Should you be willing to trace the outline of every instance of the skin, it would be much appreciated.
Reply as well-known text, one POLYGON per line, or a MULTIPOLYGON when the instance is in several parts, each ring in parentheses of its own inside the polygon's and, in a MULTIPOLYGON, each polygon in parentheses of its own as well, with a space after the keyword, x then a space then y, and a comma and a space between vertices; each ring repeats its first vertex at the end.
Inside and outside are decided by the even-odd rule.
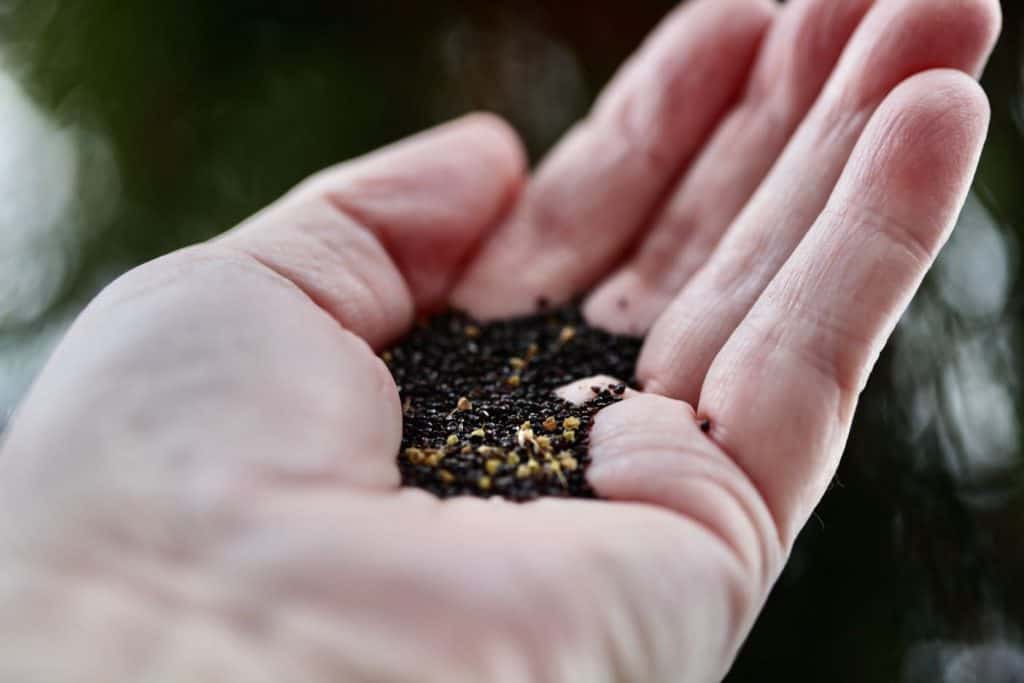
POLYGON ((971 181, 988 123, 987 101, 974 80, 1000 29, 996 0, 791 0, 784 8, 759 0, 695 0, 673 12, 530 179, 514 132, 491 115, 470 116, 319 174, 228 234, 138 267, 109 286, 76 321, 17 413, 0 456, 0 677, 22 681, 713 681, 723 677, 839 461, 860 391, 886 339, 951 230, 971 181), (489 317, 527 310, 540 294, 559 301, 587 289, 590 320, 614 328, 650 332, 639 367, 645 390, 600 412, 594 428, 590 480, 607 501, 547 500, 528 505, 472 499, 439 501, 420 491, 399 489, 394 457, 402 434, 398 393, 376 353, 407 330, 416 315, 452 303, 489 317))

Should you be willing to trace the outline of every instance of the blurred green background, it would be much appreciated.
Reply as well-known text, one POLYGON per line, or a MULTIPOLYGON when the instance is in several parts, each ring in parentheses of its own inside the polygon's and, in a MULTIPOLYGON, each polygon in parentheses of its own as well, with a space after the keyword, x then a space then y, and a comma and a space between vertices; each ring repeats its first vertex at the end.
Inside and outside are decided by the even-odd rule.
MULTIPOLYGON (((203 0, 0 0, 0 429, 70 319, 98 289, 129 267, 173 249, 214 235, 269 202, 305 175, 471 109, 497 110, 521 131, 535 159, 587 108, 601 84, 673 3, 665 0, 567 2, 556 0, 447 1, 203 0)), ((807 528, 729 680, 967 682, 1024 681, 1024 516, 1018 357, 1021 350, 1019 257, 1024 218, 1024 144, 1022 112, 1022 2, 1004 0, 1006 30, 983 81, 994 105, 993 128, 972 197, 952 241, 891 342, 863 400, 846 458, 832 489, 807 528)))

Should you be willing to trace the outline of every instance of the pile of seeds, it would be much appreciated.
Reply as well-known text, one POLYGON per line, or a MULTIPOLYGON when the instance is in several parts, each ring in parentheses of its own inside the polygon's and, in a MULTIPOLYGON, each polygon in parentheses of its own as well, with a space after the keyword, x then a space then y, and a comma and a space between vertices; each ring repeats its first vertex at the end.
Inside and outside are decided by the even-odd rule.
POLYGON ((398 458, 403 484, 421 487, 441 497, 460 495, 500 496, 521 502, 543 496, 594 497, 585 479, 591 421, 597 410, 622 398, 626 384, 592 386, 595 399, 577 407, 553 394, 555 388, 592 375, 605 374, 632 382, 641 339, 613 335, 586 325, 577 306, 565 306, 526 317, 483 324, 459 312, 444 313, 418 326, 397 346, 382 354, 399 388, 404 410, 403 439, 398 458))

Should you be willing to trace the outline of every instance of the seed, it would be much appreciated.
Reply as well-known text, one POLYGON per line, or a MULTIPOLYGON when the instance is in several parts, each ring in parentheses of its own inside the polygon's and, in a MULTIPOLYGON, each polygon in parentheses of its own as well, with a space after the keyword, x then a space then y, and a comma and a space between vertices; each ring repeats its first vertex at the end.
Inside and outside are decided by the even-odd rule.
POLYGON ((387 364, 391 363, 393 359, 393 354, 389 351, 384 351, 381 355, 381 359, 387 364))
POLYGON ((700 430, 704 433, 708 433, 711 427, 711 423, 709 419, 705 419, 700 422, 699 426, 700 430))
POLYGON ((524 317, 484 324, 455 311, 424 318, 393 349, 387 366, 398 389, 404 416, 402 442, 398 464, 403 484, 419 486, 442 498, 455 495, 500 496, 519 502, 550 495, 594 497, 583 473, 589 461, 587 433, 596 411, 621 399, 627 388, 615 382, 600 382, 590 402, 571 408, 552 392, 575 377, 602 376, 633 378, 641 340, 612 335, 588 326, 577 306, 551 307, 524 317))
POLYGON ((516 438, 518 445, 521 447, 526 447, 526 445, 534 440, 534 433, 531 427, 529 427, 530 422, 527 422, 517 430, 516 438))
POLYGON ((569 430, 574 430, 579 428, 581 423, 580 418, 573 416, 571 416, 564 419, 562 424, 564 429, 569 430))
POLYGON ((548 469, 556 475, 560 483, 563 487, 567 487, 567 482, 561 468, 560 464, 556 461, 554 461, 545 464, 545 468, 548 469))

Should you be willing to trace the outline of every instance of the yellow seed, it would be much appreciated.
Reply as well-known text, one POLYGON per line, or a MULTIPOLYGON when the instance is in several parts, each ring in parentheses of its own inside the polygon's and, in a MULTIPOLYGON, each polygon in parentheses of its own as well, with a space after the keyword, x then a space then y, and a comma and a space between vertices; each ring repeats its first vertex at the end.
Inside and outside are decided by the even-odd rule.
POLYGON ((516 387, 520 386, 521 382, 521 377, 517 374, 513 374, 506 378, 506 383, 512 387, 516 387))
POLYGON ((481 476, 477 482, 478 487, 482 490, 489 490, 491 487, 491 481, 490 477, 486 476, 481 476))
POLYGON ((560 332, 559 337, 559 341, 562 343, 566 343, 570 341, 574 338, 576 333, 576 329, 572 326, 564 326, 560 332))
POLYGON ((471 453, 472 453, 472 447, 468 445, 462 447, 460 451, 462 455, 467 455, 471 453))
POLYGON ((517 369, 522 369, 526 365, 526 361, 524 359, 517 357, 513 357, 509 359, 509 364, 512 368, 517 369))
POLYGON ((520 462, 520 458, 518 454, 514 452, 508 453, 506 461, 511 466, 517 466, 520 462))
POLYGON ((467 397, 459 397, 457 404, 456 409, 463 412, 468 411, 472 409, 472 404, 467 397))
POLYGON ((580 427, 581 422, 579 418, 574 416, 570 416, 563 420, 563 425, 564 429, 570 430, 574 430, 580 427))
POLYGON ((540 464, 535 460, 531 458, 527 463, 526 466, 530 472, 530 473, 534 473, 540 470, 540 464))
POLYGON ((503 463, 499 460, 495 459, 490 459, 485 464, 485 469, 489 475, 495 475, 500 469, 503 463))
POLYGON ((449 446, 453 446, 457 445, 460 441, 459 436, 452 434, 447 437, 446 444, 449 446))
POLYGON ((381 358, 385 363, 390 364, 393 359, 393 354, 389 351, 385 351, 381 354, 381 358))
POLYGON ((557 428, 557 420, 553 416, 549 416, 543 421, 542 425, 545 430, 549 432, 554 432, 557 428))
POLYGON ((516 476, 520 479, 524 479, 530 476, 531 472, 530 468, 526 465, 519 465, 516 471, 516 476))
POLYGON ((559 460, 561 467, 567 471, 575 471, 578 467, 578 462, 573 456, 567 456, 569 457, 564 457, 559 460))
POLYGON ((467 325, 464 329, 464 333, 466 337, 473 339, 479 337, 481 332, 479 327, 475 325, 467 325))
POLYGON ((544 435, 536 437, 535 441, 538 447, 542 450, 550 450, 551 446, 551 441, 550 437, 544 435))
POLYGON ((491 455, 494 450, 493 446, 482 445, 477 448, 476 451, 478 454, 485 457, 491 455))
POLYGON ((455 481, 455 477, 452 473, 447 470, 440 470, 439 477, 443 483, 447 484, 451 484, 455 481))
POLYGON ((406 448, 405 454, 410 463, 417 465, 423 463, 425 459, 425 453, 420 448, 406 448))
POLYGON ((483 438, 487 435, 483 428, 477 428, 470 433, 471 438, 483 438))
POLYGON ((563 439, 570 442, 575 442, 576 433, 575 430, 568 429, 563 432, 563 439))
POLYGON ((403 404, 402 409, 403 415, 407 415, 411 407, 411 398, 406 398, 403 404))
POLYGON ((550 474, 552 473, 556 475, 563 487, 567 486, 567 482, 562 472, 560 464, 556 461, 551 461, 553 462, 545 463, 544 468, 546 473, 550 474))
POLYGON ((526 358, 527 360, 531 359, 537 355, 540 351, 540 347, 535 343, 531 343, 527 349, 526 358))
POLYGON ((526 421, 520 425, 519 429, 522 430, 532 429, 532 425, 530 421, 526 421))

